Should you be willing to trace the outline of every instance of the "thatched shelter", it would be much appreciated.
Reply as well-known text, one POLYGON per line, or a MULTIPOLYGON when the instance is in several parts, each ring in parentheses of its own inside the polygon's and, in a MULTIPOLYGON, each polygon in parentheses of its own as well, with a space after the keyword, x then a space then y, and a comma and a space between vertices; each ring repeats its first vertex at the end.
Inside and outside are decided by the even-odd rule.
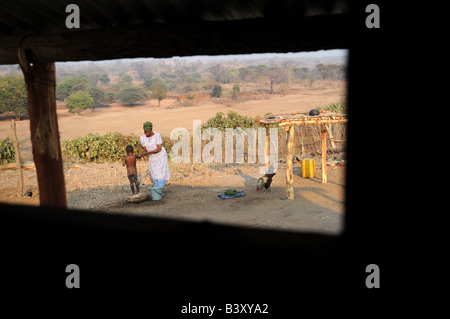
MULTIPOLYGON (((293 182, 293 167, 294 145, 294 130, 295 126, 317 125, 321 125, 322 163, 321 161, 322 171, 322 183, 327 183, 326 162, 326 155, 327 125, 334 124, 346 123, 348 119, 346 114, 327 112, 322 112, 318 115, 309 115, 309 113, 297 113, 273 115, 261 118, 258 118, 258 122, 266 125, 273 124, 277 124, 285 129, 287 133, 286 146, 288 152, 286 165, 286 193, 288 199, 294 199, 293 182)), ((266 138, 266 153, 267 155, 269 150, 268 147, 269 144, 266 138)))

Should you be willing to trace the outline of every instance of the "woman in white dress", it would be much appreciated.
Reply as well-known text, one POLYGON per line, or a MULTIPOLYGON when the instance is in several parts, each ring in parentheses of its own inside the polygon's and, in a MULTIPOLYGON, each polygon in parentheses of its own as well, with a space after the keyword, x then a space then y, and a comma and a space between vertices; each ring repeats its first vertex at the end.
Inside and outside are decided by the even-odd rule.
POLYGON ((148 121, 143 124, 144 134, 140 138, 140 142, 144 149, 143 155, 148 155, 149 161, 149 171, 151 175, 153 181, 154 187, 164 187, 166 183, 170 178, 170 174, 168 162, 168 157, 165 149, 162 145, 162 139, 160 134, 152 131, 152 123, 148 121))

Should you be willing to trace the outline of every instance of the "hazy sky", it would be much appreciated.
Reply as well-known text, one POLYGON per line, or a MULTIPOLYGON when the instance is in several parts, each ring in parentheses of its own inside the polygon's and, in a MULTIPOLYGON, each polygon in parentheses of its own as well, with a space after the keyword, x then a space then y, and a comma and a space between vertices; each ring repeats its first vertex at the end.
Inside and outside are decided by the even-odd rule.
POLYGON ((204 59, 212 59, 216 58, 223 59, 228 59, 240 58, 238 59, 247 58, 260 58, 258 57, 264 58, 279 57, 288 58, 293 57, 302 58, 306 58, 337 57, 346 57, 348 54, 348 50, 342 49, 336 49, 334 50, 324 50, 304 52, 286 53, 272 53, 250 54, 227 55, 211 56, 203 56, 181 57, 178 58, 182 59, 191 59, 195 60, 204 59))
MULTIPOLYGON (((207 60, 212 60, 217 59, 221 60, 234 59, 243 59, 250 58, 248 59, 263 58, 272 58, 276 57, 281 58, 320 58, 327 57, 346 58, 348 55, 348 49, 335 49, 333 50, 324 50, 303 52, 285 53, 266 53, 248 54, 226 55, 217 55, 207 56, 203 55, 191 56, 184 56, 182 57, 178 56, 172 57, 177 59, 190 61, 207 60)), ((97 63, 118 61, 120 60, 124 62, 135 62, 145 60, 152 60, 156 58, 125 58, 127 59, 107 60, 101 61, 97 61, 97 63)), ((79 62, 59 62, 57 63, 66 64, 89 62, 93 61, 81 61, 79 62)), ((173 59, 171 58, 165 58, 168 59, 173 59)))
POLYGON ((183 57, 176 56, 175 58, 191 60, 224 59, 232 59, 239 58, 237 59, 254 58, 261 58, 282 57, 286 58, 293 57, 315 58, 326 57, 345 57, 349 54, 347 49, 335 49, 333 50, 324 50, 304 52, 286 53, 268 53, 246 54, 226 55, 222 55, 204 56, 202 55, 183 57))

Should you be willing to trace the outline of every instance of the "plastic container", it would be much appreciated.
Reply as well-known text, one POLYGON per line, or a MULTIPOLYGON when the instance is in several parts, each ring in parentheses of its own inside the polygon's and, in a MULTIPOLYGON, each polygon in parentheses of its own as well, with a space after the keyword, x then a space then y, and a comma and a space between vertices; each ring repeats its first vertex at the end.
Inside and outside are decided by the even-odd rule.
POLYGON ((302 175, 302 177, 307 178, 314 178, 315 174, 315 161, 312 159, 305 159, 301 161, 302 175))
POLYGON ((152 200, 161 200, 162 198, 162 188, 160 187, 151 187, 150 189, 150 193, 152 200))

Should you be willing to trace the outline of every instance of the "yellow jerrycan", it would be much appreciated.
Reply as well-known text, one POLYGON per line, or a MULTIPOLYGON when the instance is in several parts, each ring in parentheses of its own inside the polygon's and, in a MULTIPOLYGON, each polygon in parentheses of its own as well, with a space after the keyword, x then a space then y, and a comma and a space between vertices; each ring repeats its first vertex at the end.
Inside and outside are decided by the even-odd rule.
POLYGON ((315 161, 312 159, 305 159, 301 161, 302 177, 307 178, 314 178, 315 174, 315 161))

